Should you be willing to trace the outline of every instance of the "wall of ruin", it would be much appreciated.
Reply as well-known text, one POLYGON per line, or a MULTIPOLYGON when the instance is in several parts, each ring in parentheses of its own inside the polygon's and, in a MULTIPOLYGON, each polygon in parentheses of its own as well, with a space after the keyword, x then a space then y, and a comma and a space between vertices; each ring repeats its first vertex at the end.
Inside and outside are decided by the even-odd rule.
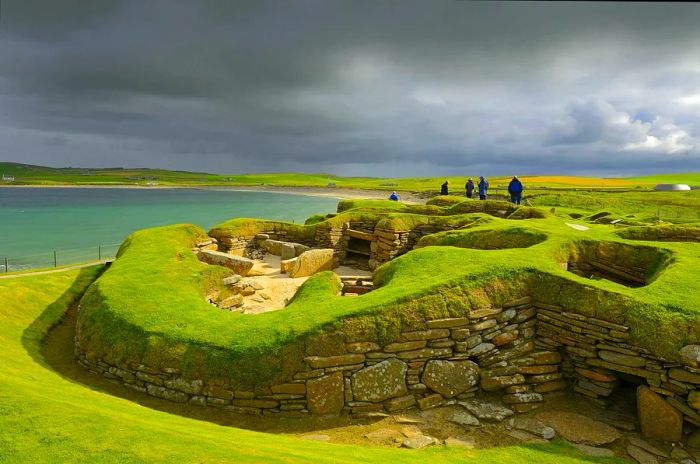
POLYGON ((468 400, 484 393, 498 393, 505 405, 516 412, 526 412, 537 407, 551 395, 568 388, 603 406, 622 379, 632 378, 649 387, 643 399, 663 414, 660 437, 673 440, 667 431, 681 429, 668 426, 668 421, 687 422, 700 426, 700 368, 697 364, 700 347, 692 346, 683 349, 681 358, 689 360, 686 365, 666 360, 629 343, 630 327, 582 315, 573 310, 533 300, 528 294, 499 306, 474 310, 460 317, 415 321, 402 327, 399 335, 384 343, 360 337, 348 337, 340 331, 327 333, 306 342, 302 369, 292 375, 283 383, 258 387, 253 391, 239 391, 202 379, 184 379, 176 368, 158 369, 144 365, 117 366, 89 357, 76 345, 76 352, 80 363, 91 371, 122 382, 128 387, 163 399, 225 409, 237 413, 275 415, 335 414, 386 411, 391 412, 414 407, 423 409, 468 400), (341 340, 330 348, 323 340, 341 340))

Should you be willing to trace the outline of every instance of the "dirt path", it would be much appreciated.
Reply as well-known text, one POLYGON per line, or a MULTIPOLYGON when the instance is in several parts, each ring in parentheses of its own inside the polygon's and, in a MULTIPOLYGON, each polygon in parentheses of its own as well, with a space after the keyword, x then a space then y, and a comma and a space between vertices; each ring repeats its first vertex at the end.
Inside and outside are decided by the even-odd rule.
POLYGON ((25 272, 15 273, 4 275, 0 275, 0 279, 5 279, 27 277, 35 276, 40 275, 50 274, 89 267, 100 265, 104 265, 112 260, 102 260, 93 262, 81 264, 49 270, 39 271, 30 271, 25 272))

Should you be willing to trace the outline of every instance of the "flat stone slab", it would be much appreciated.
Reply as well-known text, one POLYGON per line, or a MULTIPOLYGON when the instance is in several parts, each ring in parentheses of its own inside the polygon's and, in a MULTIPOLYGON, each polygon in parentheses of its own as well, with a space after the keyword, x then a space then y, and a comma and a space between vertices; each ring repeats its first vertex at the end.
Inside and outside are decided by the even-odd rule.
POLYGON ((658 459, 652 454, 640 448, 633 445, 628 445, 627 450, 628 454, 636 461, 641 464, 658 464, 658 459))
POLYGON ((516 429, 528 432, 550 441, 555 435, 556 433, 554 429, 533 418, 520 416, 515 418, 513 422, 513 427, 516 429))
POLYGON ((230 254, 217 251, 201 250, 198 254, 199 260, 211 265, 217 265, 229 268, 239 275, 245 277, 255 263, 251 260, 245 257, 230 255, 230 254))
POLYGON ((570 223, 566 223, 564 224, 576 230, 582 231, 589 230, 589 227, 583 225, 570 223))
POLYGON ((590 456, 599 457, 614 457, 615 455, 613 451, 607 448, 596 447, 583 444, 574 444, 575 448, 576 448, 583 453, 590 456))
POLYGON ((461 439, 453 437, 449 437, 444 442, 446 446, 466 448, 467 449, 475 449, 476 445, 475 441, 471 436, 466 439, 461 439))
POLYGON ((425 410, 421 412, 421 417, 429 423, 444 421, 453 423, 464 426, 479 426, 480 424, 479 420, 473 415, 463 408, 458 406, 448 406, 446 407, 441 407, 425 410))
POLYGON ((386 428, 381 428, 368 433, 363 437, 374 443, 387 444, 399 443, 405 436, 399 431, 394 429, 386 428))
POLYGON ((437 439, 429 436, 423 435, 415 435, 409 437, 404 440, 401 446, 406 448, 413 449, 419 449, 435 445, 439 443, 437 439))
POLYGON ((458 403, 479 419, 482 420, 494 422, 499 422, 515 414, 512 410, 496 404, 484 401, 474 400, 466 400, 458 403))
POLYGON ((576 413, 555 411, 549 411, 536 414, 536 419, 551 427, 562 437, 574 443, 580 443, 595 446, 609 444, 622 437, 621 433, 615 428, 604 423, 576 413))

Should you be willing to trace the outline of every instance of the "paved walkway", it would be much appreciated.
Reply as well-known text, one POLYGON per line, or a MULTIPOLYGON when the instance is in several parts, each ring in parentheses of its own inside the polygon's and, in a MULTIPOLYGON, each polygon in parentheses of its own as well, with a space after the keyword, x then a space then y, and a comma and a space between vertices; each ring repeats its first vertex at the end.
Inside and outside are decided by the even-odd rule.
POLYGON ((105 263, 109 262, 113 260, 102 260, 98 261, 60 268, 56 269, 40 271, 33 272, 29 270, 28 272, 15 273, 4 275, 0 275, 0 279, 5 279, 25 277, 63 272, 71 270, 84 268, 93 266, 107 264, 105 263))

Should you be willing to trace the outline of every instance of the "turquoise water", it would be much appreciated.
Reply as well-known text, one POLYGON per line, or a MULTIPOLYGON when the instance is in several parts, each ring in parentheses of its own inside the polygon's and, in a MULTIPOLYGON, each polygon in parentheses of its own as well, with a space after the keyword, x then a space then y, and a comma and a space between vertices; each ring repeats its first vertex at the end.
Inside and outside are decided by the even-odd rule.
POLYGON ((334 212, 338 199, 276 193, 249 192, 203 189, 130 189, 108 188, 0 188, 0 272, 4 271, 4 258, 8 259, 10 270, 54 266, 54 249, 59 265, 82 261, 114 256, 119 245, 129 233, 142 228, 177 223, 194 223, 206 229, 233 217, 259 217, 301 222, 313 214, 334 212))

